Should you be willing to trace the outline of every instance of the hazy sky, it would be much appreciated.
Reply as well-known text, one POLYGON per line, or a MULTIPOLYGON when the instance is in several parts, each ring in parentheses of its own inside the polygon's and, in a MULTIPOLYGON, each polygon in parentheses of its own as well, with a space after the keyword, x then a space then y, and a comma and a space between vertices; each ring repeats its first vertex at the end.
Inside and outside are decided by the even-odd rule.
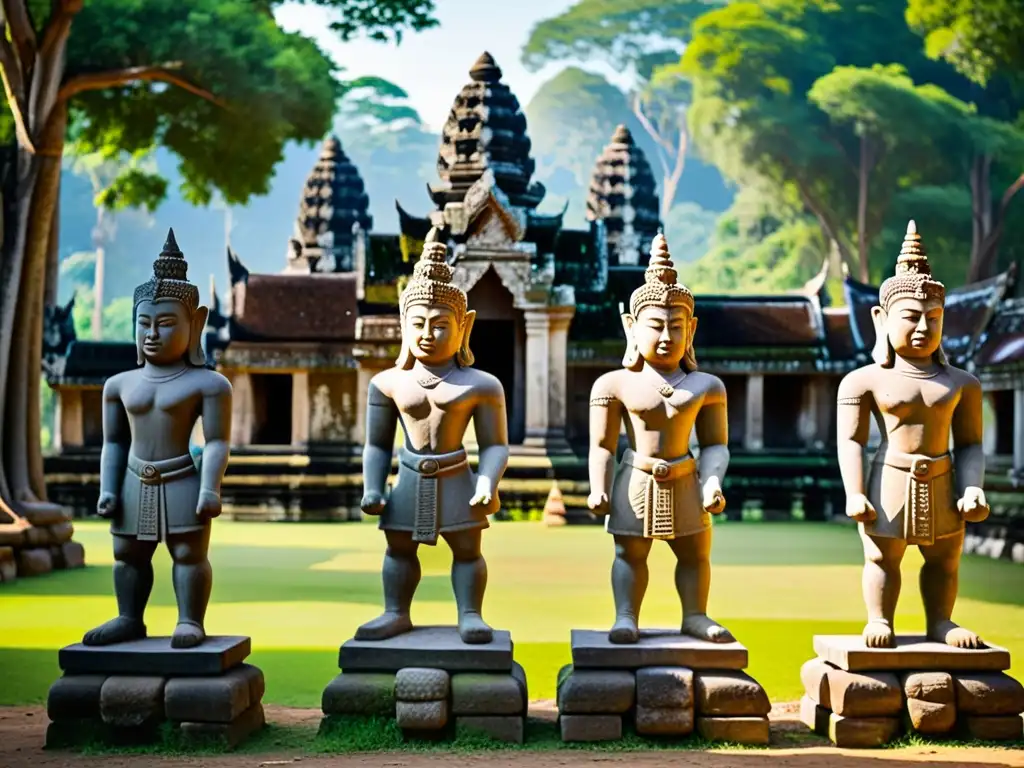
MULTIPOLYGON (((317 40, 320 45, 345 71, 343 76, 378 75, 395 83, 409 92, 411 104, 432 129, 439 130, 447 117, 454 97, 469 79, 468 70, 481 52, 489 51, 503 71, 503 79, 525 106, 542 83, 563 68, 568 62, 557 63, 531 74, 520 64, 520 51, 534 25, 541 20, 559 14, 574 4, 575 0, 436 0, 436 16, 441 24, 438 28, 406 36, 400 46, 364 40, 341 43, 329 29, 330 13, 318 6, 290 4, 282 7, 276 15, 283 28, 299 31, 317 40)), ((611 69, 599 63, 587 63, 587 68, 617 79, 611 69)))

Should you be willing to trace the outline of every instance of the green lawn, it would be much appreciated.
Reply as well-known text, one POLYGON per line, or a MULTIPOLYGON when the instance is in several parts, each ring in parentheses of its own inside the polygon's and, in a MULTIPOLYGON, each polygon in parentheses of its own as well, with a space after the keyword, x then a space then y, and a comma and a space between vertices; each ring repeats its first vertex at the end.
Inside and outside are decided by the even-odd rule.
MULTIPOLYGON (((268 703, 318 708, 322 689, 336 672, 337 648, 359 624, 379 613, 381 601, 379 570, 384 538, 373 524, 270 524, 221 522, 214 529, 215 587, 207 623, 210 633, 252 635, 254 651, 250 660, 266 671, 268 703)), ((799 668, 812 654, 813 633, 859 633, 864 618, 860 587, 861 550, 855 529, 807 523, 769 524, 724 522, 716 530, 710 614, 727 625, 750 650, 750 670, 776 702, 800 698, 799 668)), ((517 658, 527 670, 532 698, 553 698, 557 669, 569 661, 569 630, 609 627, 613 613, 609 582, 612 540, 600 527, 545 528, 535 523, 497 523, 484 535, 490 578, 484 614, 494 626, 511 630, 517 658)), ((80 640, 83 631, 113 616, 115 609, 110 572, 110 545, 105 523, 79 523, 75 537, 86 546, 89 568, 0 586, 0 705, 43 703, 49 684, 58 676, 57 648, 80 640)), ((1024 567, 973 556, 964 560, 956 619, 1015 654, 1015 677, 1024 678, 1024 567)), ((448 573, 450 556, 445 546, 422 548, 423 579, 413 608, 417 623, 452 623, 455 618, 448 573)), ((651 581, 642 617, 644 626, 676 626, 681 615, 672 580, 673 559, 667 547, 656 543, 651 562, 651 581)), ((151 634, 169 634, 176 617, 167 554, 161 550, 156 563, 157 581, 147 618, 151 634)), ((913 549, 907 555, 898 630, 920 632, 924 621, 915 575, 921 560, 913 549)))

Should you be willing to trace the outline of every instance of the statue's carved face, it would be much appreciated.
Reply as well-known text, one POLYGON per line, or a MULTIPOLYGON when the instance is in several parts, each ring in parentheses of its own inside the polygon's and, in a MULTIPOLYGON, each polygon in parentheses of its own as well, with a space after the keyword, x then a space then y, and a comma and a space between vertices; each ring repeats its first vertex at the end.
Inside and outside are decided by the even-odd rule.
POLYGON ((648 306, 641 309, 632 327, 633 336, 639 353, 648 364, 660 368, 673 368, 678 367, 690 345, 697 319, 691 318, 688 311, 682 307, 666 307, 648 306))
POLYGON ((154 364, 163 365, 170 364, 183 359, 188 355, 191 337, 191 318, 187 308, 181 302, 171 299, 162 299, 155 301, 141 301, 136 310, 136 341, 146 360, 154 364))
POLYGON ((883 325, 889 341, 897 355, 906 358, 928 358, 935 354, 941 344, 943 317, 943 304, 937 300, 922 300, 908 297, 898 299, 891 305, 888 312, 883 314, 883 325))
POLYGON ((464 324, 458 323, 455 313, 446 307, 415 304, 407 308, 403 330, 408 348, 416 360, 428 365, 441 365, 454 358, 459 349, 464 331, 464 324))

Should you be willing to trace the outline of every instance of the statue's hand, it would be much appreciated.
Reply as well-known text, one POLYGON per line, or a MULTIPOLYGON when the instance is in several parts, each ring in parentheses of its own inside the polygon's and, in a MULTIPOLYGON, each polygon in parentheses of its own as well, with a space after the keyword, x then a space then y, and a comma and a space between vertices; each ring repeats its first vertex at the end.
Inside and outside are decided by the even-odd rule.
POLYGON ((853 494, 847 497, 846 511, 846 515, 857 522, 866 523, 874 521, 877 516, 876 510, 868 499, 865 494, 853 494))
POLYGON ((493 514, 500 505, 496 496, 492 491, 491 484, 488 478, 484 477, 479 477, 477 483, 476 492, 470 500, 470 508, 484 508, 488 514, 493 514))
POLYGON ((211 491, 205 490, 201 490, 200 497, 197 506, 196 513, 197 517, 201 522, 205 522, 219 516, 222 511, 222 503, 219 495, 211 491))
POLYGON ((703 506, 704 510, 712 514, 718 515, 724 511, 726 504, 726 500, 720 484, 717 478, 711 478, 705 484, 703 490, 703 506))
POLYGON ((375 491, 367 491, 362 498, 361 503, 361 510, 365 513, 371 515, 380 515, 384 509, 385 505, 385 500, 382 494, 375 491))
POLYGON ((97 505, 97 514, 101 517, 107 519, 111 519, 116 515, 119 504, 118 499, 116 495, 108 492, 104 492, 100 494, 97 505))
POLYGON ((587 503, 588 507, 593 514, 600 516, 606 515, 609 510, 609 500, 607 494, 603 492, 593 492, 588 495, 587 503))
POLYGON ((966 521, 971 522, 980 522, 984 520, 989 516, 990 508, 987 502, 983 489, 978 487, 970 486, 965 489, 963 497, 957 503, 958 509, 966 521))

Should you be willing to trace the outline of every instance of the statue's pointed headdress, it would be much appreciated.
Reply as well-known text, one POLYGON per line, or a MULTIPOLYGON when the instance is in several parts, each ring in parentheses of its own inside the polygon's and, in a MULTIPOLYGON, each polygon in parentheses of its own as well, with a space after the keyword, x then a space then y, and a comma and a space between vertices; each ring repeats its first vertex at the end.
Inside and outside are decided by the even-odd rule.
POLYGON ((910 220, 896 265, 894 275, 883 282, 879 291, 879 303, 886 313, 897 299, 910 297, 921 300, 934 299, 944 303, 945 295, 944 285, 933 278, 926 252, 914 220, 910 220))
POLYGON ((412 304, 425 304, 447 307, 453 311, 460 323, 466 316, 468 303, 466 293, 457 286, 452 284, 453 270, 447 262, 447 246, 442 242, 438 242, 436 230, 431 229, 421 255, 414 267, 413 274, 401 296, 400 307, 403 314, 412 304))
POLYGON ((170 228, 162 251, 153 263, 153 278, 136 288, 134 294, 134 307, 146 300, 174 299, 183 303, 193 314, 199 306, 199 288, 187 280, 188 265, 176 241, 173 230, 170 228))
POLYGON ((645 271, 645 283, 634 291, 630 300, 630 311, 635 319, 644 306, 685 307, 692 313, 694 308, 694 297, 690 290, 677 281, 677 272, 672 261, 667 242, 663 234, 659 233, 652 242, 649 265, 645 271))

